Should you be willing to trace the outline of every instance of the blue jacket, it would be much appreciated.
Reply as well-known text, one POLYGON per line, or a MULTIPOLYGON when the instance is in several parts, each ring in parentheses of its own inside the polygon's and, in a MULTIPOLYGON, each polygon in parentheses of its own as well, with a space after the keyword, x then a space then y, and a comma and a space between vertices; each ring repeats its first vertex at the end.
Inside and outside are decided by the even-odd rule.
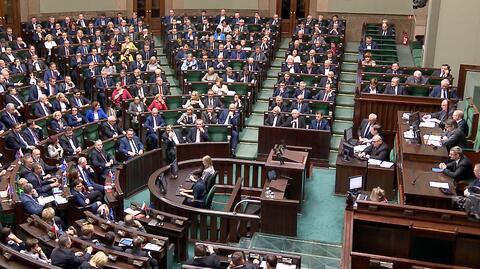
MULTIPOLYGON (((432 90, 429 95, 431 97, 440 98, 441 96, 441 90, 442 92, 441 86, 435 86, 432 90)), ((449 89, 447 93, 449 99, 458 99, 458 97, 456 93, 456 90, 449 89)))
MULTIPOLYGON (((128 156, 128 151, 134 151, 131 147, 129 141, 127 137, 123 137, 119 142, 119 152, 125 155, 126 156, 128 156)), ((144 145, 143 145, 140 140, 136 135, 135 137, 134 135, 133 140, 138 150, 138 151, 144 149, 144 145)))
POLYGON ((75 116, 71 115, 73 114, 68 114, 66 115, 67 119, 67 122, 68 126, 75 127, 85 124, 87 122, 85 118, 82 114, 79 113, 75 116), (79 118, 82 120, 80 121, 76 120, 79 118))
POLYGON ((33 214, 39 215, 42 213, 43 207, 44 206, 40 205, 36 199, 29 195, 23 194, 21 194, 20 198, 22 202, 25 212, 30 215, 33 214))
MULTIPOLYGON (((228 116, 229 112, 229 110, 228 109, 224 109, 218 118, 218 124, 224 124, 228 116)), ((229 121, 229 122, 232 126, 233 129, 235 129, 235 125, 236 127, 238 123, 240 118, 240 114, 237 112, 236 111, 233 115, 233 116, 229 121)))
MULTIPOLYGON (((86 118, 88 122, 93 122, 94 120, 94 113, 92 109, 89 109, 86 114, 86 118)), ((99 108, 98 113, 99 120, 108 118, 107 114, 104 112, 102 108, 99 108)))
MULTIPOLYGON (((153 115, 149 115, 146 120, 144 125, 147 129, 147 134, 154 133, 153 127, 154 129, 154 124, 153 115)), ((164 127, 165 125, 165 123, 163 119, 160 114, 155 117, 156 122, 158 127, 164 127)))
POLYGON ((322 130, 330 130, 330 126, 328 120, 324 119, 320 120, 319 125, 318 122, 315 118, 315 120, 312 120, 310 124, 309 129, 322 130))

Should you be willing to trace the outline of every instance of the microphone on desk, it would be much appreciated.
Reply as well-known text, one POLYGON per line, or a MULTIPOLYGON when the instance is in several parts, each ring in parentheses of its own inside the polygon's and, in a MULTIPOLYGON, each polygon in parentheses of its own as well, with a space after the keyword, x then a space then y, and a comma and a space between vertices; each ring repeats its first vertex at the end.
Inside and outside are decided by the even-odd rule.
POLYGON ((411 185, 415 185, 419 177, 423 175, 424 174, 430 173, 430 171, 423 171, 423 172, 417 175, 411 183, 411 185))

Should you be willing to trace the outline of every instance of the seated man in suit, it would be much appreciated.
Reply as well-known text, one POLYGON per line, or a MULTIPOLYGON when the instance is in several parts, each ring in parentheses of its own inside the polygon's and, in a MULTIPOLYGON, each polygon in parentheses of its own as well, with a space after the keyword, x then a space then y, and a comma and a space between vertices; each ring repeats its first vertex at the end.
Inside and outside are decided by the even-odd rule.
MULTIPOLYGON (((125 214, 124 219, 123 221, 119 221, 118 224, 133 231, 135 231, 146 232, 146 231, 142 224, 137 220, 136 220, 134 216, 130 214, 125 214)), ((118 231, 118 234, 122 236, 125 236, 124 231, 118 231)))
POLYGON ((74 93, 70 100, 70 103, 72 107, 79 107, 79 108, 88 106, 90 104, 90 100, 89 100, 85 97, 82 95, 81 91, 78 90, 74 92, 74 93))
POLYGON ((403 70, 400 70, 399 67, 399 63, 396 62, 392 64, 390 69, 387 69, 385 73, 388 74, 398 75, 402 75, 403 74, 403 70))
POLYGON ((91 151, 90 156, 90 161, 92 165, 97 172, 98 173, 100 173, 100 182, 104 182, 104 179, 108 176, 111 171, 113 171, 114 159, 112 155, 111 157, 111 154, 106 152, 103 148, 103 143, 100 139, 94 142, 95 149, 91 151))
POLYGON ((436 70, 433 72, 431 76, 433 77, 437 77, 452 78, 451 71, 449 64, 442 64, 440 70, 436 70))
POLYGON ((49 101, 47 96, 46 95, 42 95, 39 100, 39 102, 34 105, 33 113, 34 115, 35 116, 39 118, 51 115, 52 111, 52 105, 49 101))
POLYGON ((361 157, 370 158, 379 160, 383 161, 387 161, 389 152, 388 146, 384 143, 380 135, 374 135, 371 141, 371 145, 364 149, 363 152, 358 155, 361 157))
POLYGON ((428 83, 428 79, 422 75, 421 71, 417 70, 416 70, 413 75, 414 76, 410 76, 407 78, 405 83, 411 85, 424 85, 428 83))
POLYGON ((205 128, 203 120, 197 118, 196 122, 196 126, 190 129, 188 134, 187 137, 187 142, 190 143, 208 142, 209 138, 207 130, 205 128))
POLYGON ((17 151, 22 150, 22 152, 25 152, 29 150, 32 150, 36 147, 33 145, 29 145, 23 135, 21 131, 22 125, 17 123, 13 129, 12 127, 12 132, 6 137, 5 142, 6 147, 12 150, 17 151))
POLYGON ((464 191, 464 196, 467 197, 473 194, 477 194, 476 195, 480 194, 480 163, 478 163, 474 166, 474 170, 473 170, 475 178, 468 186, 464 191))
POLYGON ((147 264, 148 262, 148 264, 147 268, 156 269, 158 269, 158 261, 154 258, 152 258, 152 254, 150 254, 150 251, 144 250, 145 240, 142 236, 137 236, 133 239, 132 248, 128 248, 125 252, 131 254, 135 256, 145 257, 149 258, 147 264))
POLYGON ((220 267, 220 261, 218 257, 215 253, 213 247, 210 245, 197 244, 196 243, 194 252, 195 256, 191 258, 186 261, 186 264, 199 267, 218 268, 220 267))
POLYGON ((318 85, 320 87, 325 87, 325 85, 330 84, 332 85, 332 87, 337 84, 336 78, 335 77, 335 73, 333 71, 329 71, 327 75, 327 76, 322 77, 318 85))
POLYGON ((443 79, 440 84, 438 87, 438 85, 433 88, 429 95, 431 97, 446 99, 458 99, 458 97, 455 89, 450 88, 450 81, 447 79, 443 79))
POLYGON ((246 263, 244 255, 246 255, 244 253, 240 251, 236 251, 231 255, 231 259, 230 264, 228 268, 243 269, 255 269, 259 267, 258 264, 252 264, 254 263, 246 264, 246 263))
POLYGON ((377 123, 377 124, 372 125, 368 134, 367 133, 367 137, 362 137, 364 138, 359 139, 359 143, 364 144, 371 144, 372 140, 374 136, 379 135, 383 138, 383 137, 381 134, 381 125, 377 123))
POLYGON ((284 81, 283 81, 279 83, 278 87, 275 88, 272 97, 276 97, 279 96, 283 98, 290 98, 292 95, 292 90, 288 87, 286 87, 286 85, 284 81))
POLYGON ((311 121, 309 128, 309 129, 318 130, 325 130, 330 131, 330 125, 327 119, 325 119, 322 112, 321 111, 317 111, 316 114, 315 119, 311 121))
POLYGON ((331 84, 326 84, 324 90, 320 90, 312 99, 318 100, 326 102, 334 102, 335 100, 335 91, 332 89, 331 84))
POLYGON ((319 74, 322 75, 328 76, 329 72, 333 72, 335 74, 337 70, 336 69, 332 64, 332 63, 329 59, 325 60, 323 65, 319 66, 318 71, 319 74))
POLYGON ((300 117, 300 113, 297 109, 293 109, 290 116, 287 119, 284 123, 283 126, 284 127, 298 128, 305 129, 306 127, 305 119, 301 116, 300 117))
POLYGON ((60 144, 64 150, 66 156, 72 156, 81 152, 83 150, 82 149, 77 138, 76 137, 73 133, 73 131, 72 127, 68 126, 65 129, 65 133, 60 139, 60 144))
POLYGON ((226 109, 223 110, 218 119, 218 123, 221 124, 227 125, 231 125, 232 129, 231 141, 231 145, 232 155, 235 156, 235 153, 238 142, 238 126, 240 119, 240 114, 236 109, 236 108, 235 104, 230 104, 228 110, 226 109))
POLYGON ((390 84, 386 86, 386 87, 383 93, 385 94, 398 95, 405 95, 406 93, 404 86, 399 85, 400 79, 397 77, 393 77, 390 84))
POLYGON ((206 111, 202 111, 201 115, 201 119, 203 120, 205 124, 217 124, 218 122, 218 116, 216 112, 215 113, 214 108, 213 106, 209 104, 207 107, 206 111))
POLYGON ((360 44, 359 49, 359 55, 364 55, 364 52, 368 50, 370 50, 379 49, 379 48, 376 42, 374 42, 371 36, 367 36, 365 39, 365 41, 360 44))
POLYGON ((104 190, 104 186, 99 184, 98 184, 94 181, 96 174, 92 167, 88 164, 87 159, 84 157, 80 157, 78 160, 77 166, 75 167, 79 177, 83 180, 82 184, 83 184, 87 192, 88 191, 95 191, 93 190, 100 192, 103 196, 104 190))
POLYGON ((167 156, 168 163, 172 163, 176 158, 176 145, 180 144, 184 144, 186 142, 181 133, 179 129, 173 129, 171 125, 167 125, 165 131, 162 136, 162 140, 166 148, 165 148, 167 156))
POLYGON ((15 105, 11 103, 8 103, 6 106, 5 111, 2 113, 1 120, 7 129, 11 129, 12 128, 17 124, 21 122, 21 120, 19 116, 19 112, 15 109, 15 105))
POLYGON ((106 119, 108 120, 102 124, 101 128, 101 132, 103 139, 107 139, 116 137, 120 135, 125 134, 125 131, 117 124, 117 120, 115 116, 110 116, 106 119))
POLYGON ((57 166, 53 166, 46 164, 44 160, 41 157, 41 153, 39 149, 35 148, 34 150, 33 148, 31 155, 33 159, 34 163, 37 163, 41 165, 42 169, 42 176, 44 176, 48 174, 54 174, 58 169, 58 167, 57 166))
POLYGON ((119 246, 116 246, 115 243, 116 236, 115 232, 111 231, 107 231, 109 232, 105 233, 104 240, 103 239, 104 247, 111 250, 123 252, 123 248, 119 246))
POLYGON ((267 117, 264 122, 264 125, 269 126, 277 127, 281 127, 284 123, 284 117, 282 116, 280 107, 276 106, 275 106, 267 116, 267 117))
POLYGON ((205 97, 202 101, 203 104, 206 108, 208 105, 212 105, 215 108, 223 108, 223 104, 219 98, 215 96, 214 92, 210 89, 207 93, 207 97, 205 97))
POLYGON ((130 128, 126 132, 126 137, 124 137, 120 140, 119 147, 119 152, 121 153, 128 159, 132 158, 136 156, 141 155, 144 153, 144 146, 141 142, 139 138, 135 135, 134 130, 130 128))
POLYGON ((384 23, 381 26, 381 27, 378 32, 378 35, 385 36, 390 36, 394 35, 392 28, 389 27, 388 24, 384 23))
POLYGON ((441 163, 437 166, 441 169, 443 169, 442 173, 450 177, 457 183, 461 181, 468 181, 475 178, 471 161, 463 154, 463 150, 457 146, 453 146, 449 151, 449 163, 441 163))
POLYGON ((452 115, 452 119, 457 122, 458 127, 461 131, 462 130, 466 137, 468 136, 469 132, 469 127, 467 123, 464 119, 464 114, 462 110, 455 110, 452 115))
POLYGON ((163 119, 159 114, 157 108, 153 108, 151 114, 147 118, 144 124, 147 130, 147 132, 146 136, 148 145, 153 149, 157 148, 158 146, 158 137, 157 130, 160 128, 165 126, 165 123, 163 119))
POLYGON ((374 124, 375 125, 377 122, 377 115, 373 113, 370 113, 368 119, 363 119, 357 131, 357 135, 360 141, 363 138, 372 139, 373 135, 372 137, 370 130, 374 124))
POLYGON ((68 234, 64 234, 60 236, 58 242, 58 246, 52 252, 50 258, 53 265, 63 268, 77 268, 85 261, 89 261, 91 254, 94 251, 92 246, 87 246, 84 253, 76 253, 71 249, 72 242, 68 234))
POLYGON ((293 102, 291 108, 292 112, 294 111, 292 110, 297 110, 299 113, 306 114, 310 113, 310 109, 308 103, 305 103, 304 100, 304 96, 302 95, 298 95, 296 99, 297 100, 293 102))
POLYGON ((31 183, 27 183, 23 188, 23 192, 20 196, 25 213, 29 215, 38 215, 40 216, 44 207, 39 203, 37 199, 38 195, 36 191, 31 183))
POLYGON ((437 119, 441 122, 444 122, 453 115, 450 109, 449 108, 449 101, 448 99, 444 99, 441 104, 441 109, 440 111, 429 114, 425 114, 422 118, 423 120, 427 120, 432 118, 437 119))
POLYGON ((60 184, 56 178, 52 178, 52 176, 50 175, 42 176, 43 169, 39 163, 34 163, 32 166, 32 172, 31 172, 25 176, 27 180, 33 187, 40 196, 47 196, 52 195, 52 189, 59 186, 60 184))
POLYGON ((88 207, 92 213, 97 214, 97 210, 102 206, 103 195, 100 191, 94 190, 87 191, 85 188, 84 183, 79 177, 73 181, 72 186, 71 193, 74 199, 76 205, 83 208, 88 207))
POLYGON ((465 135, 461 129, 459 129, 456 121, 452 119, 449 119, 445 121, 445 128, 446 130, 442 135, 441 141, 444 146, 449 150, 454 147, 457 146, 461 147, 461 148, 466 146, 467 142, 465 135))
POLYGON ((87 123, 86 118, 80 112, 79 114, 78 109, 80 108, 74 107, 71 108, 71 113, 66 115, 67 119, 67 125, 71 127, 77 127, 79 126, 87 123))

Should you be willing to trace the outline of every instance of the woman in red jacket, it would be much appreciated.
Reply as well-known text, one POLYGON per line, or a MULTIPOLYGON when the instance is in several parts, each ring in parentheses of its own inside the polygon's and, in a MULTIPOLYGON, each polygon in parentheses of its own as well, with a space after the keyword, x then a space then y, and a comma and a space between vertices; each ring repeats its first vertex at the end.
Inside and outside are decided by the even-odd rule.
POLYGON ((116 108, 120 108, 120 105, 123 100, 129 99, 133 99, 133 97, 129 92, 128 90, 122 87, 121 82, 118 82, 117 81, 115 90, 113 91, 111 99, 113 103, 116 108))
POLYGON ((150 105, 149 104, 148 110, 151 111, 152 111, 153 108, 157 108, 159 111, 162 110, 168 110, 168 109, 167 105, 163 99, 161 93, 157 94, 150 105))

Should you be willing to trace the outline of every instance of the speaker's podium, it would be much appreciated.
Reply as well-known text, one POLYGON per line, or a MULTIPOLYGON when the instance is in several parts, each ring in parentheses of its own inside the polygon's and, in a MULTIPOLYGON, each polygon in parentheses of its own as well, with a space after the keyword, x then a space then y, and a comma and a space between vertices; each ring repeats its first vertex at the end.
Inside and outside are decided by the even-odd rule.
POLYGON ((262 232, 290 236, 296 236, 297 224, 297 212, 301 210, 301 203, 303 199, 304 183, 307 173, 306 169, 308 161, 308 152, 309 148, 298 147, 280 146, 276 145, 270 152, 265 164, 269 179, 265 184, 260 198, 261 202, 261 214, 262 232))

